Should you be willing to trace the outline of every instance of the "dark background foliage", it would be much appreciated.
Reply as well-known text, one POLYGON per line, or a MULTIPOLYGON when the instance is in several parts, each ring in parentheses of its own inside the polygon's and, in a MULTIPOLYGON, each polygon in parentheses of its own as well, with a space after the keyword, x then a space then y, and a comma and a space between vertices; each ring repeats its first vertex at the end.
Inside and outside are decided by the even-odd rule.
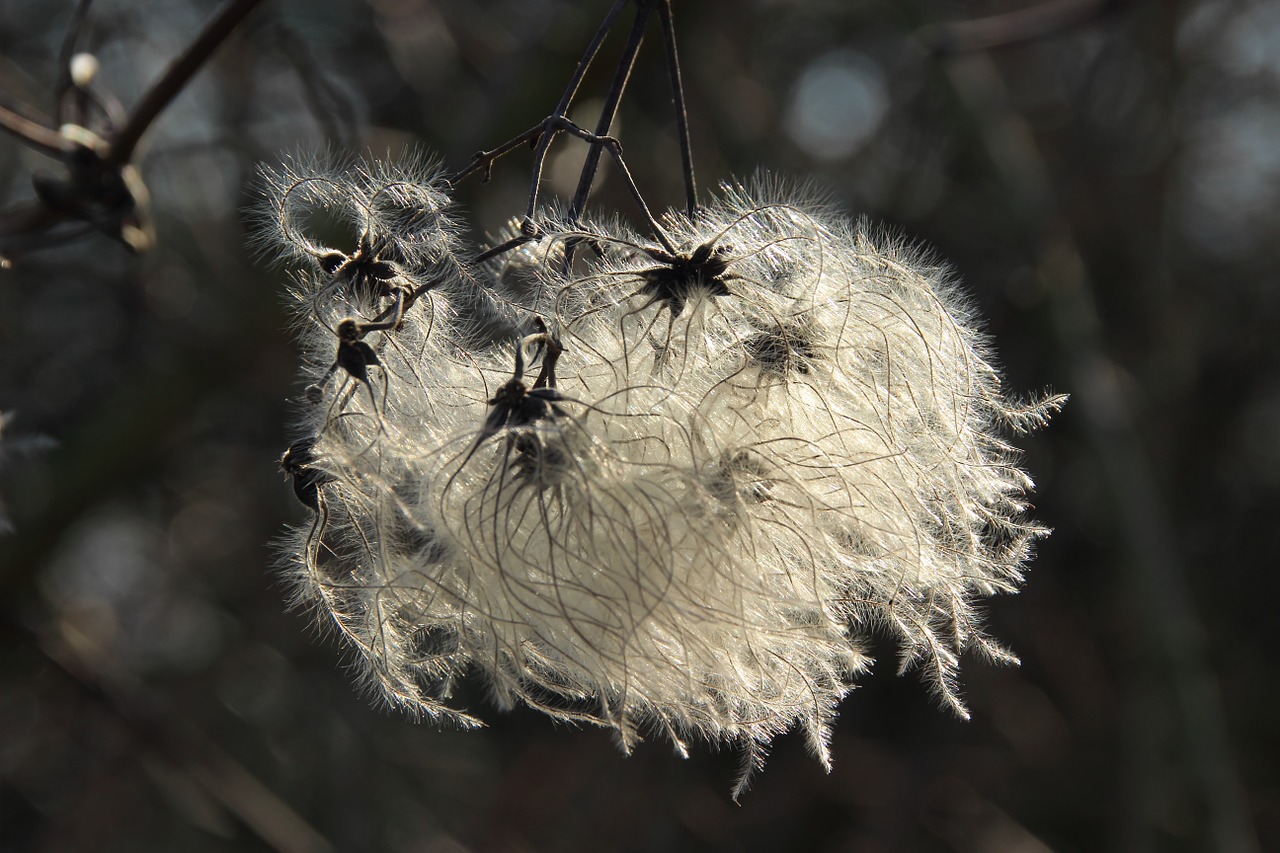
MULTIPOLYGON (((965 724, 936 709, 915 677, 895 677, 890 646, 877 645, 882 667, 843 703, 828 777, 794 736, 783 737, 741 806, 727 797, 738 757, 699 749, 685 762, 656 742, 623 759, 604 732, 558 729, 534 712, 497 713, 474 684, 466 698, 492 725, 479 733, 437 731, 374 707, 353 688, 341 649, 295 612, 273 573, 272 537, 306 516, 275 468, 300 382, 280 303, 286 275, 253 262, 242 223, 254 163, 332 145, 390 153, 426 145, 456 168, 547 115, 608 4, 550 0, 267 0, 153 126, 137 159, 152 194, 159 244, 140 258, 101 236, 19 256, 0 276, 0 411, 8 412, 0 486, 14 530, 0 537, 0 846, 7 850, 955 850, 960 851, 1251 850, 1280 848, 1280 690, 1272 628, 1277 579, 1271 529, 1280 508, 1280 372, 1275 344, 1280 201, 1280 4, 1272 0, 1051 1, 1063 21, 1003 17, 983 26, 941 26, 1029 8, 1024 0, 676 0, 675 12, 702 189, 760 168, 812 180, 847 207, 930 243, 964 276, 1016 394, 1051 387, 1074 398, 1050 428, 1024 441, 1040 518, 1051 526, 1021 595, 990 602, 991 631, 1023 657, 1020 670, 968 662, 963 679, 975 719, 965 724)), ((101 0, 92 7, 82 44, 102 60, 101 82, 129 106, 215 10, 214 3, 101 0)), ((647 38, 615 132, 652 207, 682 203, 678 151, 656 24, 647 38)), ((0 93, 47 113, 72 2, 0 0, 0 93)), ((459 188, 480 242, 525 206, 530 159, 522 149, 459 188)), ((56 166, 8 137, 0 138, 0 202, 29 199, 31 174, 56 166)), ((613 32, 572 116, 588 124, 605 93, 628 23, 613 32)), ((584 147, 567 139, 552 147, 550 189, 571 194, 584 147)), ((631 210, 607 167, 592 205, 631 210)))

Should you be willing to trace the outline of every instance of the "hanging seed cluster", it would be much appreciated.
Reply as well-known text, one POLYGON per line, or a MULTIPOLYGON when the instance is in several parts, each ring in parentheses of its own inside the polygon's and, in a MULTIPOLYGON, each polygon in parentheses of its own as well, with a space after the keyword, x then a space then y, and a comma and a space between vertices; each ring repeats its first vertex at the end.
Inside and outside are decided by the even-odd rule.
POLYGON ((295 440, 282 462, 312 522, 287 534, 283 555, 298 598, 343 636, 371 687, 394 704, 434 719, 475 726, 477 710, 451 701, 456 682, 478 676, 500 708, 523 703, 558 719, 607 726, 627 752, 645 735, 665 736, 683 754, 690 739, 743 746, 746 779, 773 737, 799 725, 824 766, 836 706, 871 663, 865 644, 874 634, 896 638, 903 668, 918 668, 946 706, 965 714, 955 679, 962 651, 1013 660, 980 630, 974 602, 1018 587, 1032 541, 1045 531, 1025 517, 1028 481, 1003 435, 1041 425, 1061 400, 1008 401, 967 303, 948 272, 914 250, 782 183, 765 179, 724 187, 693 216, 668 212, 645 236, 617 219, 576 219, 543 209, 485 262, 470 264, 440 171, 422 159, 406 163, 293 164, 263 173, 259 240, 295 272, 290 298, 304 364, 295 440))

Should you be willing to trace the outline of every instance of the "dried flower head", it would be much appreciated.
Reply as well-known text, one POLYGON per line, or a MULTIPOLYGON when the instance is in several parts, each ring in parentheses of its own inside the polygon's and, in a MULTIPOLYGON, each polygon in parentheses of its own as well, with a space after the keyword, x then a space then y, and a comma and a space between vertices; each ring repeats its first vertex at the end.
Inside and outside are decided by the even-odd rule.
POLYGON ((451 685, 462 675, 483 673, 499 705, 528 704, 556 718, 608 726, 627 751, 647 732, 666 736, 683 753, 689 739, 742 745, 746 762, 739 792, 774 736, 799 724, 824 766, 835 708, 870 662, 863 641, 872 631, 890 632, 901 641, 903 667, 920 666, 944 702, 964 714, 955 683, 958 655, 971 646, 999 660, 1013 658, 981 632, 974 601, 1016 588, 1032 541, 1045 531, 1024 517, 1028 481, 1001 433, 1043 423, 1060 398, 1015 405, 1005 400, 975 321, 946 271, 790 187, 766 180, 727 188, 695 217, 669 213, 651 240, 614 221, 565 225, 546 213, 538 240, 486 268, 494 283, 483 289, 464 264, 438 265, 423 305, 396 296, 415 286, 356 294, 331 285, 343 267, 326 264, 327 248, 292 237, 295 199, 332 191, 388 276, 416 276, 429 259, 458 258, 453 228, 419 229, 422 217, 381 213, 379 197, 419 206, 438 222, 445 204, 426 191, 402 189, 386 167, 311 182, 292 172, 267 182, 282 239, 305 264, 298 291, 312 392, 301 435, 282 463, 315 519, 291 535, 286 551, 298 592, 356 648, 370 683, 397 705, 470 726, 477 718, 449 703, 451 685), (475 334, 483 308, 488 326, 516 337, 491 343, 475 334))

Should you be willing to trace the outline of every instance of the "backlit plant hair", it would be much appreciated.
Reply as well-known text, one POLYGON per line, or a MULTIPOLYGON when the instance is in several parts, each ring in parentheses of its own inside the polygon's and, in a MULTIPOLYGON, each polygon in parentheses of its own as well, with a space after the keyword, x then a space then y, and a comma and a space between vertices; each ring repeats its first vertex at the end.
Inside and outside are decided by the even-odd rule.
POLYGON ((776 735, 799 726, 825 768, 836 707, 871 664, 865 647, 873 634, 897 638, 902 669, 918 668, 944 704, 966 716, 956 680, 960 654, 971 648, 999 662, 1015 658, 983 633, 975 605, 984 597, 1017 590, 1033 541, 1046 531, 1025 516, 1030 481, 1003 435, 1043 425, 1061 397, 1013 403, 1002 394, 985 338, 951 274, 918 249, 844 216, 809 190, 766 176, 726 186, 698 205, 687 141, 669 4, 641 4, 600 124, 590 133, 564 118, 584 73, 625 4, 613 5, 560 102, 546 120, 446 177, 430 158, 295 161, 261 173, 260 248, 294 269, 293 304, 305 366, 295 438, 280 463, 313 520, 287 534, 282 551, 297 597, 345 639, 373 692, 410 712, 471 727, 480 719, 450 700, 457 680, 479 673, 498 706, 529 705, 559 720, 608 727, 628 752, 648 733, 669 739, 682 755, 693 740, 740 746, 745 764, 733 796, 739 796, 776 735), (655 219, 609 130, 647 19, 656 9, 662 21, 682 143, 686 204, 655 219), (529 205, 484 251, 467 250, 450 198, 453 185, 527 143, 535 145, 529 205), (577 194, 565 209, 539 203, 540 176, 549 145, 562 134, 591 150, 577 194), (584 216, 585 192, 601 155, 610 155, 639 212, 639 229, 612 214, 584 216), (345 247, 331 248, 313 228, 347 231, 345 247))

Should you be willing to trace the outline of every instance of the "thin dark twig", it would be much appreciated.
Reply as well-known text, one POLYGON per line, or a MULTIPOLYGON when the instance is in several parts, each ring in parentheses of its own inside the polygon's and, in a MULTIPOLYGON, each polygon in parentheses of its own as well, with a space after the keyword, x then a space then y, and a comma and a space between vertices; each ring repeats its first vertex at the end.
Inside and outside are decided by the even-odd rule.
POLYGON ((624 182, 652 231, 665 250, 672 254, 677 254, 677 250, 666 233, 651 212, 622 156, 621 145, 611 137, 603 137, 597 142, 608 150, 613 157, 619 169, 624 182))
POLYGON ((695 216, 697 208, 697 194, 687 113, 670 0, 661 0, 658 7, 666 50, 681 153, 686 192, 686 211, 691 218, 695 216))
POLYGON ((480 264, 494 257, 517 248, 535 239, 537 235, 521 233, 475 256, 472 260, 471 264, 480 264))
POLYGON ((540 135, 547 123, 564 116, 577 92, 585 73, 597 54, 604 39, 628 0, 615 0, 614 4, 601 23, 578 64, 556 108, 548 119, 494 149, 477 152, 468 164, 449 178, 449 183, 454 184, 483 168, 486 182, 490 179, 493 163, 498 159, 523 144, 527 143, 536 145, 535 158, 535 183, 530 193, 536 198, 537 185, 542 169, 541 160, 545 158, 550 139, 545 139, 540 135))
POLYGON ((183 89, 187 83, 244 18, 260 4, 263 0, 231 0, 206 27, 182 55, 176 59, 134 108, 125 126, 112 137, 110 151, 105 159, 109 164, 120 165, 129 161, 141 137, 156 118, 183 89))
POLYGON ((54 92, 53 114, 55 118, 55 126, 61 126, 64 122, 64 96, 73 84, 70 65, 76 50, 76 45, 90 6, 94 0, 81 0, 69 24, 59 52, 58 65, 58 76, 55 83, 54 92))
POLYGON ((677 250, 651 212, 622 156, 622 147, 620 142, 614 137, 596 135, 589 132, 567 119, 561 119, 561 129, 570 133, 576 137, 592 144, 592 151, 598 151, 601 147, 608 150, 619 168, 624 182, 647 222, 662 245, 668 252, 675 254, 677 250))
MULTIPOLYGON (((608 136, 635 63, 648 19, 653 10, 653 0, 638 0, 637 15, 626 48, 619 64, 594 134, 599 137, 608 136)), ((581 174, 579 183, 569 210, 569 222, 576 222, 583 210, 599 165, 600 149, 594 146, 589 152, 581 174)))
POLYGON ((450 185, 454 185, 482 168, 484 172, 483 183, 490 180, 494 162, 522 145, 533 144, 539 139, 547 123, 545 119, 530 129, 519 134, 496 148, 476 152, 469 163, 446 179, 450 185))
MULTIPOLYGON (((666 250, 674 254, 677 250, 653 215, 623 157, 621 144, 616 138, 593 134, 565 117, 561 117, 557 120, 547 119, 547 136, 565 132, 592 145, 592 150, 607 149, 616 162, 624 183, 656 237, 666 250)), ((535 226, 477 255, 472 262, 480 263, 525 244, 537 238, 537 231, 535 226)))
MULTIPOLYGON (((231 0, 171 65, 134 108, 119 131, 104 143, 86 129, 75 127, 79 135, 51 129, 0 104, 0 127, 23 140, 26 144, 65 162, 71 174, 69 182, 37 178, 36 188, 43 204, 42 212, 25 205, 0 217, 0 247, 12 261, 12 239, 52 228, 69 219, 83 219, 139 252, 153 241, 146 207, 146 190, 128 165, 143 133, 197 72, 228 35, 263 0, 231 0), (92 154, 92 163, 74 159, 70 154, 86 150, 92 154), (104 219, 96 205, 107 205, 108 219, 104 219)), ((82 0, 61 50, 65 56, 74 50, 76 35, 92 0, 82 0)), ((67 84, 63 74, 70 74, 70 56, 62 57, 56 111, 60 116, 67 84)), ((105 101, 89 94, 90 101, 102 109, 112 125, 113 101, 105 101)), ((65 242, 65 232, 48 244, 65 242)))
MULTIPOLYGON (((552 118, 565 116, 589 65, 597 53, 608 31, 613 26, 626 0, 618 0, 610 10, 575 71, 573 76, 553 114, 552 118)), ((549 134, 539 139, 535 153, 529 203, 527 208, 526 219, 531 221, 536 208, 536 203, 547 151, 552 140, 549 134)), ((595 156, 598 160, 598 154, 594 148, 588 152, 588 158, 595 156)), ((607 135, 607 129, 598 135, 607 135)))

